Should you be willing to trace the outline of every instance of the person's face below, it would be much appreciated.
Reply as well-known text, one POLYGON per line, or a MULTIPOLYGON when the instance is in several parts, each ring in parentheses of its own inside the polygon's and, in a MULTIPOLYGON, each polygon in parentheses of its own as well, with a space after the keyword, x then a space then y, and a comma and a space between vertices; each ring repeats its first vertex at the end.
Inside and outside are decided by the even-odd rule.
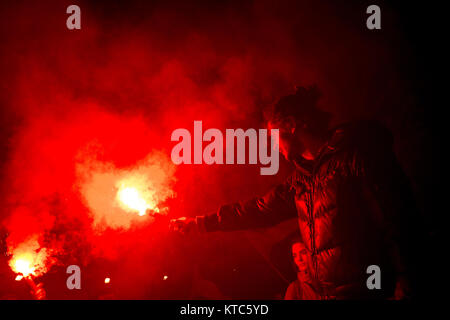
POLYGON ((292 253, 294 261, 297 267, 300 272, 304 272, 308 270, 308 265, 307 261, 308 253, 306 248, 302 243, 298 242, 299 243, 294 243, 292 246, 292 253))

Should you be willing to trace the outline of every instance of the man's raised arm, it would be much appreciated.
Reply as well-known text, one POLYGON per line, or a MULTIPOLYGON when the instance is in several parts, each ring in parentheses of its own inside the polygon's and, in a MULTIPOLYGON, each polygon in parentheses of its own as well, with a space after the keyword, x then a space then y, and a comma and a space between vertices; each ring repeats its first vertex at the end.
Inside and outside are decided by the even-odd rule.
POLYGON ((267 227, 280 223, 281 221, 296 217, 297 213, 295 203, 295 190, 292 183, 293 177, 289 177, 284 183, 277 186, 262 197, 243 202, 221 206, 217 212, 213 214, 204 216, 198 216, 195 218, 183 218, 172 220, 171 225, 172 229, 183 232, 188 232, 195 230, 202 232, 224 231, 228 231, 267 227))

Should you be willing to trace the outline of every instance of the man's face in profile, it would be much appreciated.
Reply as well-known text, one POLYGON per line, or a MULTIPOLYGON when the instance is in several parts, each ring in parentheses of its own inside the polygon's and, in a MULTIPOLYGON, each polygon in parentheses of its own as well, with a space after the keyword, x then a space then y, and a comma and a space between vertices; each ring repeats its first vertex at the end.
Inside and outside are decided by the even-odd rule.
POLYGON ((279 135, 278 148, 279 152, 283 155, 286 160, 291 161, 295 158, 296 153, 298 153, 301 146, 299 144, 296 140, 292 128, 285 123, 275 122, 270 121, 268 124, 269 133, 271 129, 279 129, 279 135))
POLYGON ((307 271, 308 267, 307 259, 308 257, 308 253, 306 247, 302 244, 304 243, 297 242, 292 245, 292 253, 294 261, 299 271, 302 272, 307 271))

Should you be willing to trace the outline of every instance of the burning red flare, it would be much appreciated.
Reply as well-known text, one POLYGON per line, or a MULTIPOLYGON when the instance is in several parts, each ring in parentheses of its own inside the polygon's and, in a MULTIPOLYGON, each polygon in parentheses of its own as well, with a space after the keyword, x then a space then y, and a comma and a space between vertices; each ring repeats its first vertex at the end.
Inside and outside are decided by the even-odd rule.
POLYGON ((41 248, 36 235, 23 242, 14 248, 9 248, 9 253, 11 254, 11 258, 9 262, 9 265, 14 272, 17 273, 15 280, 19 281, 25 278, 30 278, 40 276, 47 271, 52 262, 49 251, 45 248, 41 248))
POLYGON ((117 200, 119 201, 119 205, 126 211, 138 212, 139 216, 144 216, 148 210, 155 212, 159 212, 159 208, 156 206, 156 201, 153 201, 151 196, 152 192, 147 189, 145 185, 130 185, 121 181, 119 189, 117 193, 117 200))
POLYGON ((46 298, 46 294, 42 283, 35 284, 34 277, 38 277, 42 275, 54 264, 56 260, 52 258, 52 250, 48 250, 47 248, 41 248, 38 239, 38 235, 34 235, 27 240, 14 247, 10 246, 8 251, 12 256, 9 262, 9 265, 14 272, 17 273, 15 280, 18 281, 25 280, 31 289, 31 292, 35 299, 41 300, 46 298))
POLYGON ((172 187, 174 180, 175 167, 168 156, 162 153, 154 152, 131 168, 123 169, 118 169, 112 163, 88 162, 78 167, 80 174, 83 178, 80 189, 88 207, 94 219, 94 225, 116 229, 121 228, 129 228, 132 222, 137 219, 149 217, 148 213, 164 213, 166 209, 161 207, 162 203, 174 194, 172 187))
POLYGON ((31 265, 31 261, 24 257, 23 258, 19 258, 14 260, 13 265, 13 269, 16 273, 20 273, 23 277, 26 277, 35 272, 35 268, 31 265))

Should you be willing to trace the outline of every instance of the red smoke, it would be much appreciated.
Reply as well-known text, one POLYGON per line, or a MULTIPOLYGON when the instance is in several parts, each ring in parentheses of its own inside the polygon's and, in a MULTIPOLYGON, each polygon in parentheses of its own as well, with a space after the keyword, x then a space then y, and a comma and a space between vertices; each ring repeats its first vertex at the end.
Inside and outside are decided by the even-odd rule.
POLYGON ((202 120, 205 128, 263 128, 262 108, 293 89, 294 85, 317 83, 324 92, 323 108, 336 113, 341 120, 362 112, 360 106, 373 104, 372 80, 378 77, 390 78, 385 87, 398 89, 395 72, 391 71, 392 57, 379 38, 368 39, 353 27, 364 13, 347 16, 332 5, 317 4, 313 11, 307 4, 287 3, 280 5, 260 1, 238 5, 212 4, 197 6, 184 1, 173 4, 155 3, 79 2, 82 12, 82 30, 69 32, 65 26, 67 1, 49 1, 44 3, 1 4, 0 27, 2 42, 0 51, 2 118, 2 140, 5 146, 1 188, 2 219, 8 232, 8 248, 12 251, 31 238, 46 250, 48 256, 66 261, 70 254, 83 262, 93 255, 128 259, 126 265, 150 277, 156 271, 149 266, 147 253, 166 243, 150 225, 153 219, 139 220, 139 216, 126 215, 112 203, 117 181, 129 174, 152 179, 161 202, 169 201, 169 216, 193 216, 212 212, 222 203, 259 195, 286 174, 286 167, 275 177, 260 177, 258 166, 182 166, 175 169, 170 161, 170 133, 177 128, 192 128, 193 120, 202 120), (380 65, 384 66, 385 74, 380 74, 380 65))

